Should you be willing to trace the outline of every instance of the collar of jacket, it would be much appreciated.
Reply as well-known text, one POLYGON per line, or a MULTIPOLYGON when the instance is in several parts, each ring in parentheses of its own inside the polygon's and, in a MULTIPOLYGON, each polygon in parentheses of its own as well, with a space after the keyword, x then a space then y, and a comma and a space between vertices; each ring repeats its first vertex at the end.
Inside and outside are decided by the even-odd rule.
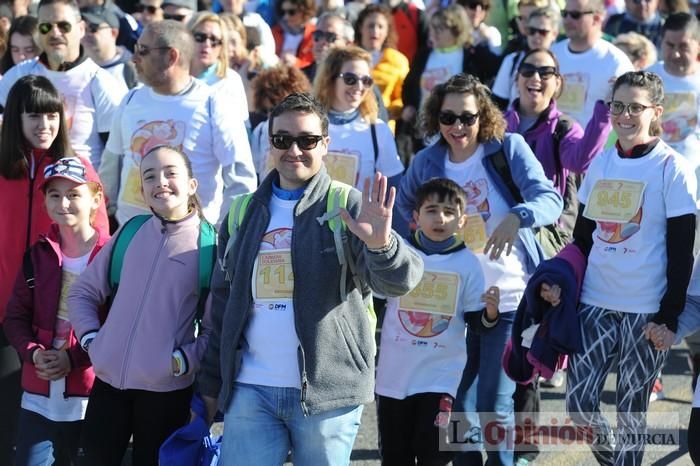
MULTIPOLYGON (((40 241, 46 242, 54 251, 59 260, 59 266, 62 262, 62 258, 63 256, 60 249, 60 232, 58 224, 52 223, 48 232, 40 237, 40 241)), ((110 238, 110 235, 105 235, 97 229, 93 228, 98 236, 89 259, 90 262, 103 245, 107 243, 110 238)))
POLYGON ((153 221, 158 222, 161 228, 168 231, 169 233, 173 233, 183 229, 189 228, 192 226, 198 226, 200 222, 200 218, 196 210, 192 210, 183 218, 175 220, 170 220, 163 217, 152 211, 153 215, 153 221))
MULTIPOLYGON (((53 70, 51 71, 65 72, 82 64, 87 58, 84 52, 83 46, 80 44, 79 54, 78 58, 72 62, 65 62, 61 64, 57 70, 53 70)), ((40 53, 39 60, 47 69, 51 70, 46 53, 40 53)))
MULTIPOLYGON (((304 191, 295 208, 295 215, 299 215, 306 210, 325 197, 329 188, 331 179, 327 174, 325 166, 322 164, 319 171, 309 181, 304 191)), ((263 181, 253 195, 253 198, 265 205, 269 205, 272 195, 272 185, 274 181, 279 186, 279 173, 274 168, 267 177, 263 181)))
MULTIPOLYGON (((556 103, 553 97, 546 109, 541 112, 533 126, 525 132, 529 132, 530 130, 539 128, 545 122, 549 123, 558 118, 561 113, 557 108, 556 103)), ((505 117, 507 121, 507 127, 509 132, 518 132, 518 128, 520 123, 520 116, 518 112, 520 104, 519 98, 516 98, 513 103, 509 111, 506 113, 505 117)))

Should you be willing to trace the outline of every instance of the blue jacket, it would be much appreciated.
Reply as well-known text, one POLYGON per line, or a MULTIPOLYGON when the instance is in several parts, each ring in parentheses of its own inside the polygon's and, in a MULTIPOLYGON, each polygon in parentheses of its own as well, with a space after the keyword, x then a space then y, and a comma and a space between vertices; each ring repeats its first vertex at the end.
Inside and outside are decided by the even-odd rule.
MULTIPOLYGON (((520 134, 506 133, 503 141, 493 140, 483 143, 484 151, 484 167, 501 195, 511 208, 511 212, 520 218, 519 238, 523 245, 528 258, 527 269, 528 273, 532 273, 544 256, 540 247, 535 238, 532 228, 555 223, 561 215, 563 204, 560 194, 555 190, 551 181, 544 175, 544 169, 520 134), (509 165, 514 183, 519 189, 524 202, 518 204, 490 161, 493 155, 502 150, 509 165)), ((445 177, 445 160, 447 156, 447 145, 439 141, 419 152, 411 163, 401 182, 396 202, 399 212, 403 218, 410 222, 415 206, 415 194, 419 186, 432 178, 445 177)))

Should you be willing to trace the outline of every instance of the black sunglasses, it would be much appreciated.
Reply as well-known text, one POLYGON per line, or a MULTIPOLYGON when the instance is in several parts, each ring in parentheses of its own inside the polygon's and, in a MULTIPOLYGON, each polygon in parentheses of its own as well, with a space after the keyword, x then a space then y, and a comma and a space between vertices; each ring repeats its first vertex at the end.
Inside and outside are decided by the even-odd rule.
POLYGON ((547 80, 554 76, 558 75, 556 68, 551 66, 543 66, 539 67, 528 63, 524 63, 519 66, 518 72, 521 76, 525 78, 529 78, 533 77, 536 72, 542 80, 547 80))
POLYGON ((186 17, 186 15, 178 14, 174 14, 164 13, 163 16, 164 20, 173 20, 179 22, 183 22, 186 17))
POLYGON ((66 34, 71 32, 73 26, 70 22, 64 21, 60 21, 55 23, 46 22, 38 24, 38 29, 41 34, 44 35, 48 34, 53 28, 55 24, 62 33, 66 34))
POLYGON ((282 16, 292 16, 296 15, 297 11, 296 9, 282 9, 281 12, 282 16))
POLYGON ((96 24, 88 23, 87 25, 87 29, 90 33, 94 34, 98 32, 100 30, 107 29, 111 29, 111 26, 107 25, 103 26, 96 24))
POLYGON ((193 35, 195 41, 199 43, 205 43, 208 39, 212 47, 217 47, 223 45, 223 40, 213 35, 208 35, 204 33, 199 32, 195 32, 193 35))
POLYGON ((327 32, 319 30, 312 31, 312 37, 314 41, 319 42, 322 40, 324 40, 329 43, 332 43, 336 41, 338 37, 338 35, 332 32, 327 32))
POLYGON ((325 138, 319 135, 307 135, 293 136, 285 134, 276 134, 271 136, 271 143, 274 148, 281 150, 287 150, 291 148, 292 144, 296 143, 297 147, 301 150, 311 150, 317 147, 318 143, 325 138))
POLYGON ((595 12, 591 10, 583 11, 578 11, 562 10, 561 13, 562 18, 567 19, 565 18, 570 17, 574 20, 578 20, 583 16, 588 14, 592 14, 595 12))
POLYGON ((171 48, 171 47, 166 46, 158 47, 150 47, 142 45, 143 44, 136 43, 134 47, 134 52, 140 56, 141 57, 145 57, 149 55, 153 50, 167 50, 171 48))
POLYGON ((450 126, 455 124, 458 119, 463 125, 469 126, 473 126, 476 122, 479 116, 479 113, 474 114, 467 112, 463 112, 462 114, 458 115, 450 111, 440 111, 438 118, 440 123, 446 126, 450 126))
POLYGON ((354 86, 360 81, 366 89, 372 86, 374 82, 372 77, 368 75, 360 76, 354 73, 350 72, 341 73, 336 77, 342 78, 344 83, 348 86, 354 86))
POLYGON ((487 10, 488 8, 482 3, 478 2, 475 2, 471 3, 467 3, 466 6, 467 9, 471 9, 474 10, 478 8, 479 7, 481 7, 482 10, 487 10))
POLYGON ((141 4, 139 3, 134 6, 134 12, 142 13, 144 11, 152 15, 155 15, 158 9, 158 8, 154 6, 141 4))
POLYGON ((549 34, 550 32, 549 30, 532 27, 528 27, 527 30, 529 35, 533 35, 537 34, 544 37, 545 36, 549 34))

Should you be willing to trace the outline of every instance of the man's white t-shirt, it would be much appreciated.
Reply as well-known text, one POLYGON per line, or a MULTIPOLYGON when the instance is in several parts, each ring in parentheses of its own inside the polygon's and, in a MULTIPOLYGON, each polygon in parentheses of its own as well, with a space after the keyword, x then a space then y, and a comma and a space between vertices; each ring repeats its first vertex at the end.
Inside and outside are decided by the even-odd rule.
POLYGON ((87 57, 78 65, 66 71, 52 71, 39 61, 38 57, 13 66, 0 80, 0 105, 5 106, 10 89, 18 79, 30 74, 43 76, 49 79, 63 97, 65 117, 71 146, 77 154, 89 160, 95 168, 99 168, 104 144, 98 133, 109 133, 117 107, 127 92, 126 85, 87 57))
POLYGON ((355 187, 362 191, 365 178, 372 178, 377 171, 390 178, 402 173, 404 168, 398 154, 394 137, 390 129, 386 123, 380 120, 375 123, 377 142, 377 152, 376 161, 370 125, 363 118, 359 117, 352 121, 343 125, 329 124, 330 145, 328 149, 328 153, 324 160, 330 176, 335 179, 355 187))
MULTIPOLYGON (((483 160, 485 156, 483 146, 480 145, 472 156, 462 163, 450 162, 449 157, 445 157, 445 171, 446 177, 458 183, 467 193, 467 227, 477 229, 481 228, 481 233, 473 236, 487 240, 500 223, 510 212, 510 208, 495 186, 493 181, 485 169, 483 160)), ((491 286, 498 286, 500 290, 500 312, 515 312, 522 297, 529 277, 526 270, 527 260, 523 244, 517 239, 509 256, 504 251, 498 260, 491 260, 488 256, 483 254, 483 241, 465 241, 481 263, 487 289, 491 286)))
POLYGON ((467 359, 464 312, 474 312, 484 308, 480 295, 485 291, 484 280, 479 261, 468 248, 451 253, 428 255, 416 249, 425 265, 422 281, 412 292, 402 298, 388 298, 381 334, 381 349, 378 360, 375 393, 400 400, 417 393, 448 393, 455 397, 467 359))
POLYGON ((656 313, 667 287, 666 227, 668 218, 696 213, 696 177, 688 162, 661 140, 648 154, 637 158, 621 158, 614 146, 594 158, 578 193, 580 201, 587 206, 583 216, 596 221, 596 228, 593 233, 593 243, 582 288, 581 302, 617 311, 633 313, 656 313))
POLYGON ((241 369, 236 379, 237 382, 276 387, 291 387, 300 388, 300 375, 297 354, 299 343, 295 328, 293 301, 294 278, 292 271, 291 255, 294 208, 299 200, 283 200, 273 194, 270 203, 271 220, 263 237, 253 271, 252 282, 253 306, 250 319, 244 334, 245 338, 241 369))
POLYGON ((519 93, 517 85, 517 69, 521 61, 524 56, 524 52, 514 52, 505 56, 500 67, 492 87, 493 95, 508 100, 509 107, 515 99, 519 97, 519 93))
POLYGON ((596 100, 606 100, 612 85, 611 79, 618 77, 627 71, 634 71, 634 67, 627 56, 620 49, 603 39, 599 39, 589 50, 579 53, 572 52, 569 48, 569 39, 553 44, 551 49, 559 61, 560 72, 564 78, 564 88, 562 94, 557 100, 557 108, 561 111, 576 119, 582 127, 586 126, 593 114, 594 107, 596 100))

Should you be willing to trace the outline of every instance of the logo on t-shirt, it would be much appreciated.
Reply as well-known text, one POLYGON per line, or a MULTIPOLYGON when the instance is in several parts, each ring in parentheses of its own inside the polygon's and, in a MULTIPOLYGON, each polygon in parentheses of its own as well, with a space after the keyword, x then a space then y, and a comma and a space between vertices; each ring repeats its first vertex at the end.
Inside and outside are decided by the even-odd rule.
POLYGON ((598 238, 607 243, 613 244, 625 241, 631 237, 639 231, 643 213, 643 209, 640 207, 636 215, 628 222, 623 224, 610 222, 597 222, 598 228, 598 238))
POLYGON ((487 180, 483 178, 475 181, 468 181, 463 187, 463 188, 467 195, 467 214, 474 214, 479 213, 484 221, 487 221, 491 216, 488 198, 489 187, 488 186, 487 180))
POLYGON ((157 146, 166 145, 176 147, 181 150, 183 142, 185 138, 186 126, 185 122, 170 120, 158 120, 151 121, 139 127, 133 134, 131 140, 130 149, 134 155, 139 154, 141 159, 152 149, 157 146))

